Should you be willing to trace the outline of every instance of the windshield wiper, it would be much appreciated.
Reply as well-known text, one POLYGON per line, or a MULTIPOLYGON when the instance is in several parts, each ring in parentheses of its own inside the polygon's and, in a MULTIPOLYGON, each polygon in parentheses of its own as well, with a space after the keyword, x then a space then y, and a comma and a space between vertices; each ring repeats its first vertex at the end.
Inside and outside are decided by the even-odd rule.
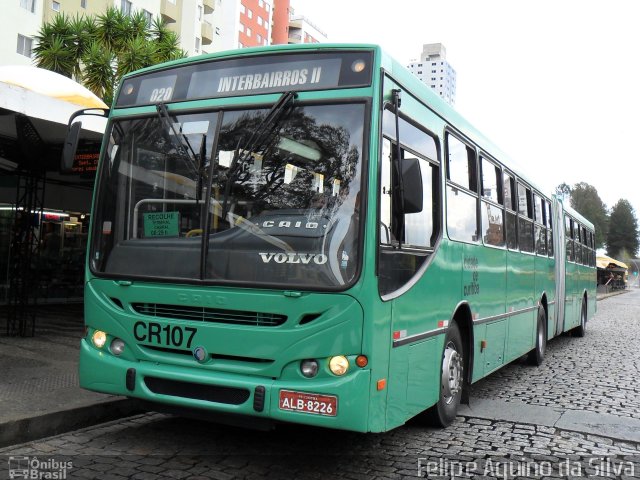
POLYGON ((283 93, 267 114, 256 127, 247 141, 244 141, 244 136, 238 141, 230 167, 224 193, 222 205, 222 218, 225 219, 228 212, 228 201, 231 185, 235 179, 239 171, 241 166, 249 160, 254 152, 269 144, 284 114, 291 109, 298 94, 292 91, 283 93))
MULTIPOLYGON (((157 103, 156 107, 160 120, 171 129, 174 135, 173 136, 169 135, 171 138, 175 138, 174 145, 179 153, 188 159, 189 165, 194 173, 196 174, 196 178, 200 179, 201 175, 201 168, 198 164, 197 156, 185 134, 177 131, 175 126, 165 104, 163 103, 157 103), (192 153, 189 156, 188 152, 192 153)), ((200 192, 196 191, 196 199, 199 200, 200 192)), ((200 163, 205 159, 201 158, 200 163)))

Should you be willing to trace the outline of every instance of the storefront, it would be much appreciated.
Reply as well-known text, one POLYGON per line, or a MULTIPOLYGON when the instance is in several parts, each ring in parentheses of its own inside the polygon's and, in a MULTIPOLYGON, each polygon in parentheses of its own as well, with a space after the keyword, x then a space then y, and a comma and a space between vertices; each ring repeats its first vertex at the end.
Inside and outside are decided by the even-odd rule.
POLYGON ((40 303, 82 301, 83 271, 92 192, 97 154, 105 123, 103 119, 92 118, 83 121, 82 135, 92 153, 90 162, 84 162, 82 168, 71 174, 60 173, 60 157, 70 114, 84 108, 107 108, 100 99, 74 81, 49 71, 33 67, 0 66, 0 304, 17 301, 10 293, 16 289, 17 255, 24 256, 26 243, 29 260, 23 267, 29 270, 28 296, 40 303), (26 194, 31 201, 24 202, 26 194))

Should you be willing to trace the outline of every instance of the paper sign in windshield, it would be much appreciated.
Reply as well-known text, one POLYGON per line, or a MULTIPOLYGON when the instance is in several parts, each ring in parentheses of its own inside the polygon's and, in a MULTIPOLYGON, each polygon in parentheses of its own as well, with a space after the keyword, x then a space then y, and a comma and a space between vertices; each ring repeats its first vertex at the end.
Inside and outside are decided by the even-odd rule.
POLYGON ((155 213, 147 213, 143 214, 144 226, 144 236, 148 238, 151 237, 177 237, 179 234, 179 212, 159 212, 155 213))

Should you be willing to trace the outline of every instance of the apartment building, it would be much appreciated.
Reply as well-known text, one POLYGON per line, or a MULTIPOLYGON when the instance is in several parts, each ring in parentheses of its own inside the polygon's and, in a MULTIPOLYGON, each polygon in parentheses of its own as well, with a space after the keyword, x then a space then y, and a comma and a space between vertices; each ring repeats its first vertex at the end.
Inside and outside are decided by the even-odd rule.
POLYGON ((433 89, 436 93, 452 106, 455 104, 456 84, 456 72, 446 59, 446 48, 440 43, 423 45, 423 50, 420 59, 411 61, 407 68, 423 82, 433 89))
POLYGON ((272 37, 272 44, 279 44, 319 43, 327 41, 327 35, 307 17, 297 13, 290 0, 274 0, 273 30, 272 37))
POLYGON ((31 54, 34 45, 33 38, 37 33, 42 23, 43 15, 43 5, 42 0, 12 0, 3 4, 3 26, 0 30, 0 65, 32 65, 31 54))
POLYGON ((109 7, 115 7, 127 15, 142 10, 150 22, 160 16, 180 38, 180 47, 190 56, 230 49, 277 44, 321 42, 327 40, 327 35, 305 16, 296 14, 290 0, 5 0, 4 11, 6 28, 0 29, 0 65, 19 64, 32 65, 32 50, 35 46, 35 37, 43 23, 51 22, 58 13, 73 17, 77 15, 99 15, 109 7))

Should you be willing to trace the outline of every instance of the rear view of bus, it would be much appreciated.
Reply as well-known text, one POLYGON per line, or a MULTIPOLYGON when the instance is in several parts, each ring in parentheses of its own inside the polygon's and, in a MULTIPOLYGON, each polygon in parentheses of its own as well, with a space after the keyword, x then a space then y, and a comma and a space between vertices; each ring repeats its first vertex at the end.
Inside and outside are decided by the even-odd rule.
POLYGON ((364 272, 364 203, 367 168, 366 159, 371 112, 374 49, 286 50, 268 54, 228 54, 197 61, 192 59, 125 77, 110 115, 95 192, 85 298, 87 335, 82 343, 80 373, 82 387, 192 410, 207 415, 241 415, 249 425, 264 420, 281 420, 364 431, 369 430, 370 365, 363 344, 363 306, 352 294, 364 272))

